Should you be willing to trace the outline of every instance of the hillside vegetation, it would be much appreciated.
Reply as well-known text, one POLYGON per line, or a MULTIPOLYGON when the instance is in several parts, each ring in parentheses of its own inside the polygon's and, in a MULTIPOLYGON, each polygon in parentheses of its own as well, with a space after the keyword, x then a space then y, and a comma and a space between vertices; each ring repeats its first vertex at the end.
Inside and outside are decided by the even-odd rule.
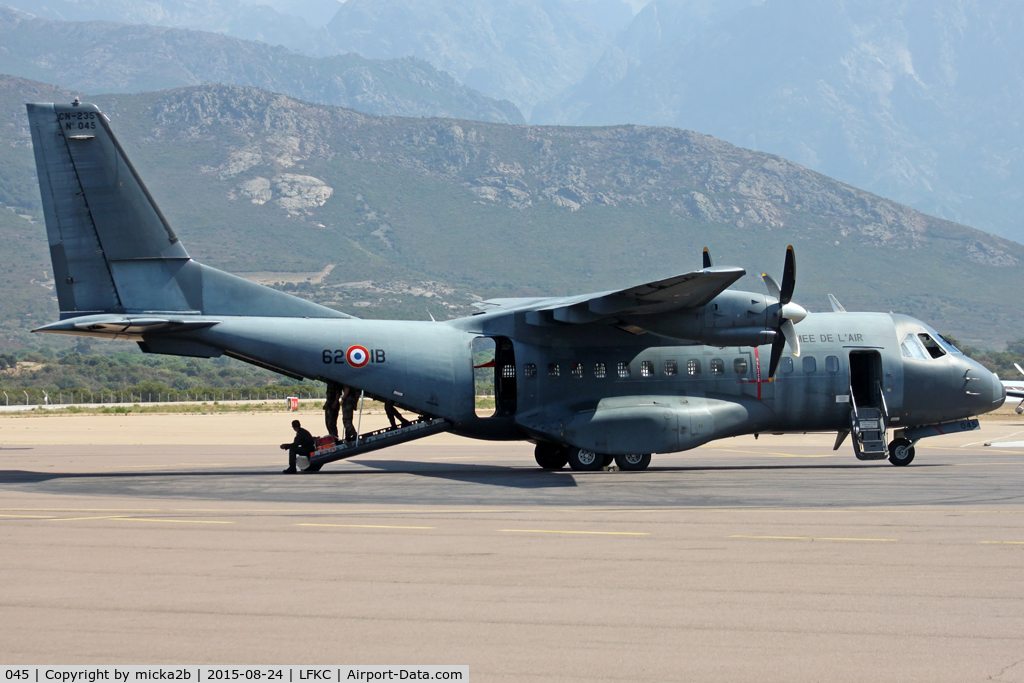
MULTIPOLYGON (((284 282, 298 293, 361 316, 442 317, 465 314, 474 297, 576 293, 630 285, 699 267, 701 246, 709 246, 718 264, 742 265, 750 273, 738 287, 762 291, 760 272, 780 273, 786 243, 795 244, 799 266, 796 300, 813 311, 827 309, 826 293, 833 292, 850 310, 893 310, 917 316, 974 345, 994 346, 1024 335, 1024 305, 1013 295, 1021 279, 1024 246, 924 214, 832 180, 782 158, 738 148, 709 136, 677 129, 624 126, 597 128, 518 126, 452 120, 381 117, 303 102, 252 88, 208 85, 153 93, 94 96, 192 256, 215 266, 284 282), (293 278, 292 273, 321 273, 334 266, 323 278, 293 278)), ((0 82, 0 147, 11 178, 32 178, 33 166, 22 101, 46 94, 46 86, 10 78, 0 82)), ((43 228, 11 215, 9 239, 35 234, 23 253, 36 264, 46 257, 43 228)), ((38 193, 14 182, 4 201, 38 220, 38 193)), ((12 286, 32 294, 55 314, 50 292, 45 282, 12 286)))

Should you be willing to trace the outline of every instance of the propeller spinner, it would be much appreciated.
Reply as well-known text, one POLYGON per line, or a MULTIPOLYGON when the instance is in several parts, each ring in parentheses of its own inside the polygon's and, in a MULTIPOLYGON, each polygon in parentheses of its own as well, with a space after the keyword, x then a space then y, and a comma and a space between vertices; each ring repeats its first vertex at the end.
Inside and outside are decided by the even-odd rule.
POLYGON ((796 272, 795 253, 793 248, 791 244, 787 248, 781 288, 776 280, 767 274, 761 274, 770 295, 778 300, 777 308, 774 312, 780 320, 772 345, 768 379, 773 378, 787 342, 793 350, 795 356, 800 357, 800 341, 795 329, 795 324, 803 320, 807 315, 807 311, 801 306, 791 301, 795 285, 796 272))

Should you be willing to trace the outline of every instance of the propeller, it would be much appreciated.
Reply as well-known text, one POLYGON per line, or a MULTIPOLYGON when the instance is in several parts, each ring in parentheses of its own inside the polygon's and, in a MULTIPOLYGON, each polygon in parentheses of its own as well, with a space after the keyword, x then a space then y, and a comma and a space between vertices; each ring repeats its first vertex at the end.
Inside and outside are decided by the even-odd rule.
POLYGON ((774 278, 767 274, 761 274, 770 295, 778 300, 775 310, 770 313, 778 316, 779 322, 772 344, 768 378, 773 378, 783 353, 785 345, 788 342, 796 357, 800 357, 800 342, 794 326, 806 317, 807 311, 799 305, 791 301, 795 285, 796 271, 795 252, 791 244, 787 248, 781 287, 774 278))

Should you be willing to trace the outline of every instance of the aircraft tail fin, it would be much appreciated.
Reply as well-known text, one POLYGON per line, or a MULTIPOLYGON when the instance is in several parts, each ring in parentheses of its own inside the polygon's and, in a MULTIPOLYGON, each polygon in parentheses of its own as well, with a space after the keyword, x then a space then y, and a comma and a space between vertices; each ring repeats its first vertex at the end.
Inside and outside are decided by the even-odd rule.
POLYGON ((98 314, 162 313, 294 317, 350 317, 332 310, 193 262, 119 144, 104 114, 94 105, 76 102, 71 104, 31 104, 27 106, 61 319, 98 314))

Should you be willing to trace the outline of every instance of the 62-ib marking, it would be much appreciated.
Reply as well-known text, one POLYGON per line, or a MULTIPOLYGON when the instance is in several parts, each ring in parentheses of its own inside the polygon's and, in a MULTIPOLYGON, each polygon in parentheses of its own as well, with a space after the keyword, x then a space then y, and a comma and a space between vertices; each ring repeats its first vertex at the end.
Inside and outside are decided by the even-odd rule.
MULTIPOLYGON (((332 350, 326 349, 322 351, 322 362, 325 364, 335 364, 346 365, 346 349, 338 349, 332 350)), ((370 364, 380 364, 386 362, 386 353, 384 349, 367 349, 370 364)))

